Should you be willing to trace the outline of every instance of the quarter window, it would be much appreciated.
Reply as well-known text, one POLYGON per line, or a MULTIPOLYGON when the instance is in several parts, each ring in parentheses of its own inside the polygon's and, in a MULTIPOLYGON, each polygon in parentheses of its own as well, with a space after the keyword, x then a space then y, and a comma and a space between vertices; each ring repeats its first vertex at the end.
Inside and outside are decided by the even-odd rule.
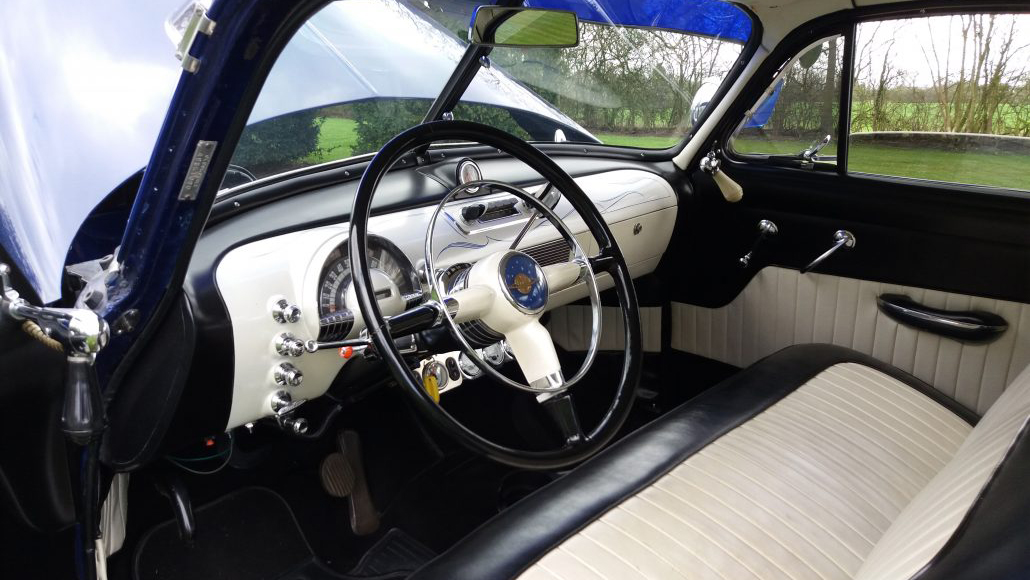
POLYGON ((841 35, 816 42, 794 58, 777 77, 749 112, 729 143, 730 150, 741 155, 767 155, 792 160, 836 162, 842 63, 844 39, 841 35))

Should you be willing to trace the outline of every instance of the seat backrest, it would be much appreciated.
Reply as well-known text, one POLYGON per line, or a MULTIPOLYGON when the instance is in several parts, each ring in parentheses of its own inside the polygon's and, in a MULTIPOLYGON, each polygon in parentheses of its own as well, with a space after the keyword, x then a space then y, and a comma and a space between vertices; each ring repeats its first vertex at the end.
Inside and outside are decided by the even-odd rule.
MULTIPOLYGON (((905 580, 924 576, 939 561, 942 550, 952 549, 961 540, 958 531, 969 532, 970 524, 964 521, 977 504, 983 504, 988 494, 998 494, 1012 489, 1011 485, 993 485, 993 481, 1003 475, 1008 478, 1017 477, 1027 485, 1025 466, 1017 471, 1001 468, 1017 461, 1021 466, 1028 462, 1027 425, 1030 414, 1030 366, 1015 380, 985 414, 952 459, 902 511, 875 546, 856 576, 857 580, 905 580)), ((990 505, 1009 505, 1026 509, 1025 504, 1030 503, 1030 488, 1025 486, 1012 497, 993 497, 990 505)), ((1024 536, 1015 540, 1025 546, 1030 545, 1030 532, 1024 522, 1016 528, 1024 536)), ((1017 517, 1010 513, 984 514, 974 511, 976 517, 1017 517)), ((983 553, 985 559, 992 555, 983 553)))

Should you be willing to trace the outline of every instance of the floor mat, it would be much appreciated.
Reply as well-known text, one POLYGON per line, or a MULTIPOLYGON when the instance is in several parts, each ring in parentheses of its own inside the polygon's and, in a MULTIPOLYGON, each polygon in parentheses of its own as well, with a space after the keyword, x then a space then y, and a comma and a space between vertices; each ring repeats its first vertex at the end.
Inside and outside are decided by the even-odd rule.
POLYGON ((348 574, 355 577, 378 577, 401 574, 410 574, 435 557, 435 553, 401 530, 393 527, 361 558, 357 566, 348 574))
POLYGON ((163 580, 193 578, 212 580, 278 580, 284 578, 325 577, 324 569, 316 560, 296 521, 290 508, 282 497, 269 489, 253 487, 240 490, 195 510, 196 534, 192 544, 181 540, 174 521, 165 522, 152 529, 141 541, 136 551, 133 574, 135 580, 163 580))

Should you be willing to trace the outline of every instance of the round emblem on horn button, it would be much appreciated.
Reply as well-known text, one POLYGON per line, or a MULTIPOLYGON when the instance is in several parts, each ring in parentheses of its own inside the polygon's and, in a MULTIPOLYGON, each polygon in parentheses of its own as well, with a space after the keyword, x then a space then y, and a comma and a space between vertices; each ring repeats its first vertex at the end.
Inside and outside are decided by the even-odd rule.
POLYGON ((504 292, 509 301, 520 310, 529 313, 538 313, 546 306, 548 291, 547 284, 541 268, 533 258, 521 252, 511 251, 500 262, 499 272, 504 292))

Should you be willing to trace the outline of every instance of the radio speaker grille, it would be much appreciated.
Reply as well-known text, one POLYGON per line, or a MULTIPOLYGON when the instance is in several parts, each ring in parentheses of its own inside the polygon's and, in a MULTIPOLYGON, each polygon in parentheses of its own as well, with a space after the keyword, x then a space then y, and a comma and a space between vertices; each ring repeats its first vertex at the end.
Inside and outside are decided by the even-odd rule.
POLYGON ((572 258, 572 251, 570 246, 564 239, 560 239, 533 246, 525 249, 524 252, 532 257, 542 266, 547 266, 560 263, 567 262, 572 258))

